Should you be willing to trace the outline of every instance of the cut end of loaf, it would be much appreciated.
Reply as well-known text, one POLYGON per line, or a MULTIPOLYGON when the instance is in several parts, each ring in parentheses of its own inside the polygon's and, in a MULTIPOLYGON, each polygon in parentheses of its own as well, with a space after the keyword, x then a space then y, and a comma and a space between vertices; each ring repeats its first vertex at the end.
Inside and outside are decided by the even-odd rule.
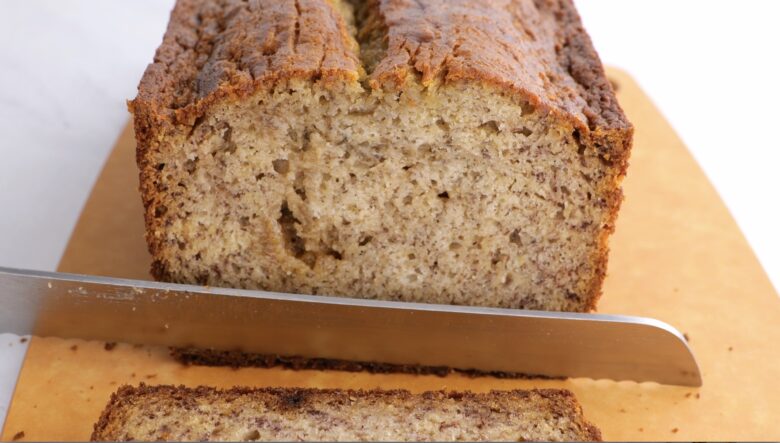
POLYGON ((93 429, 92 441, 293 441, 545 441, 601 440, 600 431, 584 419, 581 409, 572 393, 563 390, 498 391, 482 394, 466 392, 431 392, 412 394, 407 391, 368 391, 277 388, 218 390, 204 387, 142 386, 136 387, 124 386, 115 393, 93 429))
POLYGON ((162 194, 154 214, 157 231, 152 235, 166 280, 300 293, 350 296, 407 301, 539 309, 580 310, 592 305, 603 269, 599 238, 608 209, 602 188, 611 173, 594 152, 579 149, 572 129, 561 128, 529 109, 525 115, 510 99, 469 86, 442 88, 436 91, 406 89, 403 94, 370 95, 362 91, 334 93, 304 81, 236 103, 215 107, 185 136, 173 143, 155 159, 158 183, 176 194, 162 194))
POLYGON ((509 27, 498 37, 517 41, 498 43, 470 30, 496 31, 478 19, 460 35, 450 22, 458 16, 443 3, 420 12, 404 2, 310 0, 290 10, 286 1, 275 4, 277 15, 224 1, 216 4, 181 0, 155 63, 148 69, 134 104, 148 236, 156 277, 169 281, 291 292, 420 302, 585 312, 594 308, 606 270, 607 242, 621 198, 619 183, 625 171, 631 132, 570 2, 516 1, 475 11, 509 27), (199 32, 200 46, 183 44, 192 25, 210 31, 209 19, 222 26, 216 35, 199 32), (263 35, 264 23, 296 32, 263 35), (272 45, 256 47, 239 38, 244 33, 272 45), (405 45, 418 45, 415 54, 405 52, 405 45), (199 25, 187 21, 198 10, 199 25), (179 65, 187 67, 181 74, 172 74, 179 65))

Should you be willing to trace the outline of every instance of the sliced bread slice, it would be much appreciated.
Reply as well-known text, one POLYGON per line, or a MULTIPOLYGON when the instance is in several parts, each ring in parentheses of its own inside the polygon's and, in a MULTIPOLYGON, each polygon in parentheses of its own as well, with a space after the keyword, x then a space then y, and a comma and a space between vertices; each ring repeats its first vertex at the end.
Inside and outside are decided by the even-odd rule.
POLYGON ((288 388, 236 388, 225 390, 203 387, 147 386, 142 384, 138 387, 124 386, 115 393, 94 428, 92 441, 158 441, 162 440, 195 441, 315 440, 320 441, 443 441, 447 440, 534 441, 600 440, 600 431, 584 419, 581 408, 573 394, 566 390, 492 391, 488 393, 454 392, 437 391, 414 394, 404 390, 331 390, 288 388))

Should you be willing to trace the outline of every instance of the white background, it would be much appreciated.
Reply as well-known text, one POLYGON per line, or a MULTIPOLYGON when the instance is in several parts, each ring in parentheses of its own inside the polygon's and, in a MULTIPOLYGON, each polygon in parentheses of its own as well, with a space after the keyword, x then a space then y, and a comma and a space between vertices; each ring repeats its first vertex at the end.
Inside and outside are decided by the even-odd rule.
MULTIPOLYGON (((134 97, 136 84, 162 38, 172 0, 1 0, 0 5, 0 255, 0 266, 54 270, 92 185, 114 141, 128 118, 124 100, 134 97)), ((658 0, 578 0, 577 5, 604 63, 621 67, 633 75, 675 127, 726 202, 777 288, 780 284, 780 124, 780 63, 780 1, 658 0)), ((2 422, 24 349, 17 337, 0 335, 0 418, 2 422)))

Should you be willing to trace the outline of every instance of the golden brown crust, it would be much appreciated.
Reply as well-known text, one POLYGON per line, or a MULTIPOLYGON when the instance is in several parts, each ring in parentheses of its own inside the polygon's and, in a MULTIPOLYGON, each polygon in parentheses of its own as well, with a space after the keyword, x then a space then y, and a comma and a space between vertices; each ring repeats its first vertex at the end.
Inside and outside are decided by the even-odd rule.
POLYGON ((156 117, 179 123, 190 123, 217 99, 244 95, 257 89, 271 87, 280 81, 295 78, 314 80, 353 80, 357 78, 359 67, 355 44, 339 14, 325 0, 274 1, 268 0, 249 2, 234 0, 207 1, 201 0, 178 0, 172 13, 167 31, 151 65, 147 69, 140 83, 138 97, 130 104, 133 112, 140 106, 149 107, 157 113, 156 117))
POLYGON ((464 80, 484 82, 515 93, 535 106, 543 107, 575 121, 575 126, 582 128, 627 128, 629 124, 618 105, 598 57, 570 0, 551 0, 498 2, 435 0, 411 2, 404 0, 381 1, 381 12, 387 24, 388 51, 371 75, 372 84, 375 88, 390 82, 400 86, 411 74, 418 75, 425 86, 440 81, 447 83, 464 80))
MULTIPOLYGON (((631 128, 618 104, 596 53, 571 0, 513 0, 504 5, 498 2, 433 0, 411 2, 404 0, 373 2, 386 27, 388 46, 384 56, 370 74, 370 84, 376 89, 387 85, 402 86, 411 74, 417 75, 424 85, 470 80, 488 83, 518 94, 522 99, 572 119, 582 131, 631 128)), ((141 82, 138 96, 131 106, 150 105, 163 117, 179 122, 192 121, 217 98, 243 94, 274 86, 279 81, 294 78, 341 81, 356 81, 363 69, 357 56, 357 44, 340 15, 328 0, 301 0, 245 2, 234 0, 178 0, 164 40, 141 82)))
POLYGON ((268 405, 268 409, 289 410, 305 410, 309 402, 315 398, 325 400, 329 403, 347 405, 356 397, 385 400, 389 403, 417 398, 426 401, 450 399, 463 402, 478 401, 492 404, 501 399, 509 399, 517 401, 527 401, 536 397, 549 401, 545 406, 553 416, 565 416, 570 418, 573 424, 578 430, 579 440, 588 441, 602 441, 601 432, 596 426, 584 419, 581 407, 572 391, 557 389, 542 389, 501 391, 493 390, 487 393, 440 391, 429 391, 418 394, 413 394, 406 390, 361 390, 339 389, 289 388, 266 387, 262 388, 234 387, 226 390, 203 386, 192 388, 168 385, 149 386, 142 383, 136 387, 126 385, 119 388, 112 396, 94 426, 90 441, 103 441, 115 439, 109 430, 112 424, 121 424, 125 410, 133 407, 147 399, 167 398, 178 407, 185 409, 197 408, 196 399, 204 397, 218 397, 223 401, 228 402, 246 396, 258 399, 271 396, 273 403, 268 405))
MULTIPOLYGON (((630 146, 632 128, 620 107, 598 57, 571 0, 513 0, 503 6, 495 2, 432 0, 412 2, 404 0, 374 2, 387 32, 388 48, 369 78, 374 89, 389 85, 401 86, 411 74, 419 76, 423 84, 475 81, 497 86, 527 102, 569 120, 586 143, 603 148, 607 157, 620 161, 630 146)), ((358 44, 350 34, 343 19, 328 0, 300 0, 245 2, 234 0, 179 0, 174 8, 164 40, 142 78, 137 98, 130 103, 142 147, 154 143, 153 129, 158 134, 170 124, 191 124, 216 100, 246 95, 293 78, 333 83, 356 81, 364 70, 356 53, 358 44)))

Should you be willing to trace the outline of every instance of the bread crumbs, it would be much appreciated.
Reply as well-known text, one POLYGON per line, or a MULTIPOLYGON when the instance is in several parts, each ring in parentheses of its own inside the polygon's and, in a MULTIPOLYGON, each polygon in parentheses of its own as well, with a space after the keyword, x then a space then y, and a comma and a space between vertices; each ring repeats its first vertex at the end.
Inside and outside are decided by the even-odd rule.
POLYGON ((70 348, 71 351, 76 351, 78 348, 78 346, 76 345, 72 345, 70 348))
POLYGON ((17 441, 23 438, 24 438, 25 434, 24 431, 19 431, 21 432, 17 432, 12 438, 12 441, 17 441))
POLYGON ((104 346, 104 349, 107 351, 112 351, 117 345, 117 343, 115 342, 106 342, 104 346))
POLYGON ((683 336, 686 341, 686 342, 690 342, 690 338, 688 334, 687 333, 683 333, 683 336))
POLYGON ((21 342, 19 343, 26 343, 28 340, 29 339, 25 337, 21 337, 19 341, 21 342))
POLYGON ((678 428, 674 428, 670 431, 673 433, 678 433, 679 429, 678 428))

